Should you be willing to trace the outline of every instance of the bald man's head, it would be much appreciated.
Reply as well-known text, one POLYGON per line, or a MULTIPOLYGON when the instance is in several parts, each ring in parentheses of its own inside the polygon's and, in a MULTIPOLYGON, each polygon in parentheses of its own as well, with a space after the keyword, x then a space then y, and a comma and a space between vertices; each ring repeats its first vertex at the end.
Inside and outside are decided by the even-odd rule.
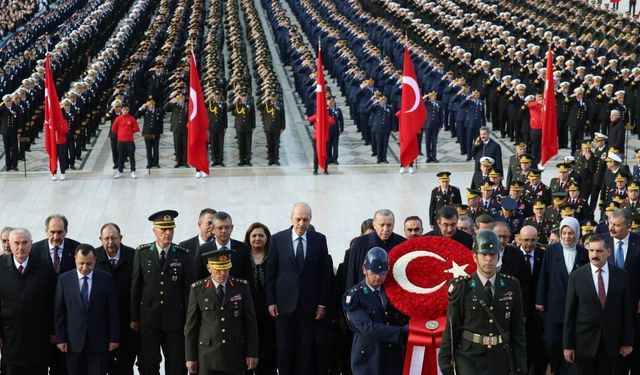
POLYGON ((537 246, 538 234, 537 230, 534 226, 528 225, 521 228, 520 233, 519 239, 521 246, 524 251, 528 253, 534 250, 537 246))

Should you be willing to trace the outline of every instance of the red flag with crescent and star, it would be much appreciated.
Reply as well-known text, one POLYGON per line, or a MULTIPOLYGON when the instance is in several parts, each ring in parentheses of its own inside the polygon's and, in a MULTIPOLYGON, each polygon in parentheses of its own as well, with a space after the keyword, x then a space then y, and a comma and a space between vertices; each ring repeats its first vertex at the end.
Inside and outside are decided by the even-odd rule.
POLYGON ((198 72, 194 55, 192 51, 190 59, 190 84, 188 114, 188 122, 187 127, 188 131, 187 160, 188 164, 200 171, 209 174, 209 166, 207 149, 208 131, 209 124, 207 115, 198 72))
POLYGON ((417 158, 419 153, 419 147, 417 138, 417 134, 421 131, 427 115, 426 107, 423 101, 417 81, 415 70, 407 47, 405 47, 403 68, 401 104, 400 111, 396 114, 399 119, 400 162, 403 167, 407 166, 417 158))
POLYGON ((558 153, 558 138, 556 113, 555 90, 553 71, 553 60, 551 47, 549 47, 547 58, 546 78, 545 83, 544 102, 542 118, 542 128, 541 155, 540 164, 543 166, 546 162, 558 153))
POLYGON ((48 53, 45 60, 45 80, 44 127, 45 149, 49 157, 49 168, 51 173, 56 174, 58 157, 57 154, 57 131, 64 128, 64 117, 63 117, 50 67, 50 61, 48 53))
POLYGON ((329 116, 326 99, 326 87, 324 77, 322 61, 321 48, 318 49, 317 72, 316 97, 316 110, 315 114, 312 118, 315 125, 314 138, 316 141, 316 147, 318 166, 325 171, 327 170, 327 144, 329 137, 329 129, 330 121, 334 120, 329 116))

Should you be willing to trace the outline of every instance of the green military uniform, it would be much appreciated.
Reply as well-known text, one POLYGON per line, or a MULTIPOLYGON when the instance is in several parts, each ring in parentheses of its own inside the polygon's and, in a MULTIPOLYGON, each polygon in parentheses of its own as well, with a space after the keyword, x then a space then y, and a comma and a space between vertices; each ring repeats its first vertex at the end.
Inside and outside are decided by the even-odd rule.
POLYGON ((516 370, 526 370, 526 359, 524 321, 521 292, 518 280, 510 276, 498 273, 496 277, 495 293, 491 304, 487 304, 495 319, 505 331, 506 335, 501 335, 493 319, 488 316, 480 302, 485 302, 486 296, 477 272, 470 276, 459 277, 452 280, 449 289, 449 300, 448 321, 443 336, 439 357, 439 364, 444 375, 451 366, 451 356, 455 356, 456 370, 458 375, 475 374, 499 375, 509 373, 507 357, 513 356, 516 370), (508 347, 504 345, 506 340, 508 347))
POLYGON ((249 287, 245 280, 231 277, 227 280, 222 304, 218 300, 215 287, 211 277, 193 283, 190 292, 185 334, 185 352, 187 361, 198 361, 198 374, 207 374, 214 371, 229 374, 244 374, 246 370, 246 357, 258 357, 258 330, 255 312, 249 287))
POLYGON ((523 223, 523 227, 529 225, 535 227, 537 231, 538 235, 538 243, 545 245, 547 245, 550 234, 554 223, 550 220, 545 217, 542 221, 537 221, 534 216, 525 219, 523 223))
MULTIPOLYGON (((161 259, 162 253, 158 250, 156 242, 140 245, 136 251, 133 264, 131 292, 131 320, 140 323, 140 329, 142 345, 141 354, 141 360, 144 374, 158 374, 161 360, 160 350, 162 346, 165 360, 165 372, 169 375, 184 373, 184 337, 183 333, 189 289, 192 280, 191 273, 191 257, 187 249, 172 243, 165 251, 165 258, 163 266, 161 259)), ((174 227, 172 215, 165 215, 166 222, 174 227)), ((156 220, 153 224, 160 225, 156 220)))
MULTIPOLYGON (((526 340, 521 291, 518 280, 508 275, 497 273, 487 279, 493 284, 484 286, 477 271, 470 276, 457 277, 451 281, 448 289, 449 293, 448 318, 444 332, 438 358, 439 367, 444 375, 454 374, 463 375, 489 375, 526 374, 526 340)), ((485 254, 499 254, 500 248, 498 237, 493 231, 484 230, 477 233, 474 252, 485 254)))
MULTIPOLYGON (((434 188, 431 193, 431 197, 430 201, 429 210, 430 225, 436 225, 436 215, 439 209, 445 206, 451 206, 455 204, 461 204, 461 197, 459 188, 455 186, 449 185, 446 191, 439 187, 434 188)), ((449 182, 451 172, 444 171, 437 174, 438 179, 443 182, 449 182)))

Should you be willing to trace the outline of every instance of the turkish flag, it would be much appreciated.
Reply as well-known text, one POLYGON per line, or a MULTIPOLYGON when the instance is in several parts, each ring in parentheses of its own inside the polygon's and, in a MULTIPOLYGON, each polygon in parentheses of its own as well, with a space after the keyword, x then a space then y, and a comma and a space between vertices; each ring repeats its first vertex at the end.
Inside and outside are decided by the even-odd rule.
POLYGON ((45 92, 44 115, 45 120, 44 125, 45 145, 45 149, 49 157, 49 168, 51 173, 55 174, 57 167, 57 131, 64 129, 67 126, 63 125, 65 121, 63 117, 51 71, 49 57, 47 54, 45 61, 45 92))
POLYGON ((421 131, 427 115, 426 108, 422 98, 411 58, 408 49, 405 47, 403 68, 401 105, 400 110, 396 115, 399 119, 400 162, 403 167, 408 165, 416 159, 419 153, 419 147, 417 139, 417 134, 421 131))
POLYGON ((333 119, 329 117, 326 99, 326 88, 323 71, 321 49, 319 48, 318 53, 317 74, 316 97, 316 111, 314 116, 311 116, 310 121, 314 122, 315 127, 314 138, 316 141, 316 150, 319 167, 326 171, 327 169, 327 144, 329 137, 329 127, 330 123, 333 119))
POLYGON ((190 86, 189 95, 188 122, 187 127, 188 131, 187 160, 188 164, 200 171, 209 174, 209 166, 207 150, 208 130, 209 123, 203 96, 198 72, 193 51, 190 58, 190 86))
POLYGON ((545 86, 542 125, 541 156, 540 164, 543 165, 550 159, 558 153, 558 140, 555 95, 555 90, 553 74, 553 60, 551 47, 549 47, 547 58, 547 62, 545 86))

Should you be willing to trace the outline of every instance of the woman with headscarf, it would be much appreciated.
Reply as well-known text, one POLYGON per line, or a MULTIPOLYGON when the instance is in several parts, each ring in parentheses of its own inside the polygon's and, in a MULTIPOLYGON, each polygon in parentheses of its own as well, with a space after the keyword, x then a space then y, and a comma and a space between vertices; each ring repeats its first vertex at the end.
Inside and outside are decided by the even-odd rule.
POLYGON ((566 374, 572 365, 564 360, 562 343, 563 335, 563 322, 565 310, 566 294, 569 274, 584 265, 589 263, 588 251, 578 244, 581 232, 578 220, 572 217, 567 217, 560 222, 560 242, 548 245, 543 258, 535 300, 537 310, 541 312, 544 325, 543 339, 545 344, 547 359, 550 363, 552 374, 566 374))

